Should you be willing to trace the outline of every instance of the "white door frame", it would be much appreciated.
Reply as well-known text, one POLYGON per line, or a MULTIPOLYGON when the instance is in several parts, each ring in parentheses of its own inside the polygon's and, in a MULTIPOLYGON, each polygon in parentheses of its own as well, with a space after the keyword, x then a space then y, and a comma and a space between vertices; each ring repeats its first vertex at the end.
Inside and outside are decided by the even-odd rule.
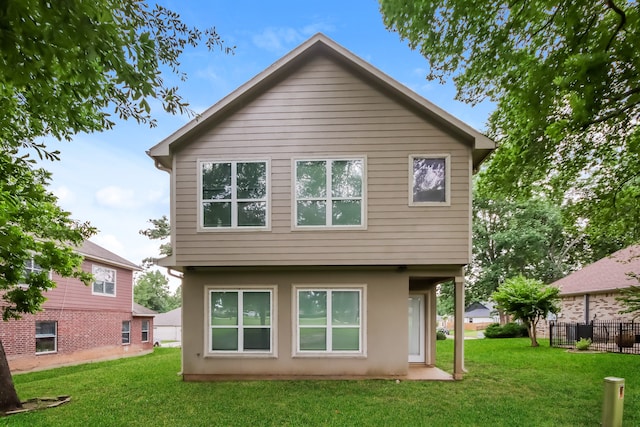
POLYGON ((421 294, 410 294, 408 300, 408 342, 409 346, 408 353, 409 353, 408 358, 410 363, 425 363, 425 295, 421 294), (418 353, 411 353, 411 344, 417 342, 418 346, 418 353), (415 308, 419 310, 418 316, 411 317, 415 308), (414 326, 413 322, 417 320, 418 324, 414 326))

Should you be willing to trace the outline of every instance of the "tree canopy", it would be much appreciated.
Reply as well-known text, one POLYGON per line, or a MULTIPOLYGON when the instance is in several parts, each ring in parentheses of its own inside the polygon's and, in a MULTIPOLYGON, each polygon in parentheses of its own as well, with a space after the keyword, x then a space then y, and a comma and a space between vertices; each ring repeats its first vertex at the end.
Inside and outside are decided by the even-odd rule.
MULTIPOLYGON (((96 0, 84 2, 65 2, 63 8, 59 3, 34 0, 8 0, 0 3, 0 150, 0 291, 5 291, 3 313, 4 319, 39 310, 44 298, 43 292, 56 285, 48 278, 48 270, 87 281, 91 278, 80 270, 82 258, 73 250, 95 230, 87 224, 73 220, 69 214, 58 207, 56 199, 46 188, 50 177, 45 171, 37 168, 30 156, 36 153, 42 158, 57 160, 60 151, 45 144, 44 137, 67 141, 80 132, 97 132, 113 127, 118 119, 131 119, 151 126, 155 125, 150 106, 152 100, 158 100, 166 111, 173 113, 191 112, 177 90, 163 79, 163 71, 175 73, 182 78, 179 59, 185 48, 203 41, 210 48, 220 48, 227 53, 234 49, 225 44, 213 28, 203 31, 187 26, 175 12, 158 5, 151 7, 143 0, 96 0), (36 261, 38 271, 25 274, 25 265, 36 261)), ((11 378, 3 348, 0 343, 0 411, 20 406, 11 378)))
POLYGON ((159 271, 155 270, 148 270, 141 274, 137 279, 133 290, 134 294, 134 301, 143 306, 158 312, 163 313, 174 309, 181 306, 181 295, 172 295, 169 289, 169 283, 168 278, 159 271))
POLYGON ((442 80, 452 76, 458 90, 458 99, 472 103, 490 99, 497 105, 489 120, 488 133, 500 144, 483 174, 494 194, 523 198, 538 194, 547 194, 573 214, 576 221, 586 221, 587 234, 599 244, 606 244, 604 234, 614 241, 617 249, 640 239, 640 226, 636 220, 640 211, 640 127, 638 121, 640 113, 640 58, 640 8, 637 1, 589 1, 555 2, 435 0, 418 2, 407 0, 380 0, 385 25, 424 55, 430 66, 429 78, 442 80))
POLYGON ((528 277, 550 283, 561 278, 577 267, 587 254, 581 230, 565 225, 560 208, 547 200, 538 198, 520 201, 490 197, 477 188, 473 203, 473 260, 468 272, 469 280, 466 297, 468 301, 486 301, 497 288, 508 278, 525 272, 528 277))
POLYGON ((498 309, 510 314, 516 319, 520 320, 524 323, 528 330, 531 341, 531 346, 535 347, 539 346, 536 334, 536 327, 540 319, 544 318, 550 313, 557 313, 559 310, 558 304, 559 300, 559 288, 546 285, 541 280, 530 279, 520 275, 509 278, 493 293, 492 298, 497 304, 498 309))
POLYGON ((57 139, 69 139, 77 133, 100 131, 113 127, 116 118, 131 119, 154 126, 155 122, 151 115, 150 100, 158 98, 166 111, 173 113, 189 112, 187 104, 179 95, 176 87, 169 87, 163 78, 162 68, 167 68, 184 78, 179 69, 179 57, 187 45, 195 46, 203 37, 210 48, 217 46, 230 51, 213 28, 205 31, 188 27, 175 12, 158 5, 151 7, 144 1, 122 0, 103 0, 87 2, 68 2, 62 7, 54 2, 44 2, 36 0, 9 0, 0 5, 0 82, 0 143, 2 147, 22 145, 34 148, 44 155, 58 153, 49 151, 37 138, 50 135, 57 139))

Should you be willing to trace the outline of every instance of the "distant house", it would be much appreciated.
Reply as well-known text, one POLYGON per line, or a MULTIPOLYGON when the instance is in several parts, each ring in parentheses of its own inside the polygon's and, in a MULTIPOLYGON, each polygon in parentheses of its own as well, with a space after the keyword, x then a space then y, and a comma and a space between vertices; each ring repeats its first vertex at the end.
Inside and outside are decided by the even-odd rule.
POLYGON ((182 339, 182 308, 180 307, 165 313, 161 313, 156 316, 154 320, 154 345, 159 345, 164 341, 171 341, 180 342, 182 339))
POLYGON ((561 303, 561 310, 558 316, 558 320, 566 322, 589 322, 593 320, 630 320, 632 316, 618 314, 623 307, 616 299, 620 295, 620 290, 638 284, 637 280, 629 276, 629 273, 640 274, 640 245, 634 245, 618 251, 613 254, 583 268, 551 284, 560 289, 561 303))
POLYGON ((495 314, 494 304, 487 302, 474 302, 467 307, 464 314, 464 320, 466 324, 473 324, 486 325, 498 322, 500 317, 495 314))
POLYGON ((394 80, 322 34, 317 34, 148 151, 157 167, 170 173, 171 187, 172 255, 159 264, 183 273, 182 374, 185 380, 268 377, 405 377, 411 366, 433 367, 436 361, 436 291, 439 283, 455 282, 456 326, 453 375, 456 380, 463 377, 464 268, 471 260, 471 176, 495 147, 493 141, 394 80))
MULTIPOLYGON (((86 241, 77 251, 85 257, 82 269, 95 275, 96 281, 88 287, 77 279, 60 277, 51 273, 58 287, 45 292, 46 301, 41 312, 25 315, 19 320, 11 320, 0 324, 0 335, 11 370, 15 372, 98 359, 146 353, 153 350, 153 311, 133 303, 133 273, 140 270, 139 266, 105 249, 90 241, 86 241)), ((39 269, 38 265, 32 262, 27 269, 39 269)))

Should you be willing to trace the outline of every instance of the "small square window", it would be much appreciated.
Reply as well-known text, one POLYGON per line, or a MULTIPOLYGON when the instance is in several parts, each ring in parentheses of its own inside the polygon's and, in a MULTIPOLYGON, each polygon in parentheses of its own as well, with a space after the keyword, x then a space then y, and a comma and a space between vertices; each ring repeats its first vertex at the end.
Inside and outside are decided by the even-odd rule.
POLYGON ((110 268, 94 265, 92 270, 95 280, 92 286, 92 293, 97 295, 114 296, 116 295, 116 270, 110 268))
POLYGON ((450 157, 447 153, 442 155, 412 155, 409 159, 410 178, 409 183, 409 204, 413 206, 427 206, 450 205, 450 157))

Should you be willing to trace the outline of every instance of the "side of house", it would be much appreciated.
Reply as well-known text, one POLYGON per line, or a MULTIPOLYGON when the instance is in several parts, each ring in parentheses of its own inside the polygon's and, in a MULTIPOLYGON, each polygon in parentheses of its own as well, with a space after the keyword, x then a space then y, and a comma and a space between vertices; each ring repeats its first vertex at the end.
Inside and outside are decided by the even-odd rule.
POLYGON ((435 365, 436 285, 445 281, 455 281, 456 309, 455 378, 463 375, 464 266, 470 261, 471 227, 471 175, 495 146, 490 140, 319 33, 149 151, 157 166, 171 174, 172 255, 161 264, 183 272, 183 377, 188 380, 264 376, 382 377, 407 375, 409 364, 435 365))
MULTIPOLYGON (((57 286, 45 293, 47 300, 43 305, 43 310, 35 314, 28 314, 17 320, 13 319, 0 325, 0 335, 11 370, 17 372, 90 360, 139 354, 153 350, 153 312, 133 303, 133 272, 140 270, 139 266, 87 240, 78 250, 85 258, 82 269, 93 274, 96 281, 87 287, 77 279, 59 277, 52 273, 57 286)), ((38 265, 30 264, 27 269, 39 269, 38 265)))
POLYGON ((181 342, 182 338, 182 308, 180 307, 165 313, 157 314, 154 320, 154 345, 162 345, 162 341, 175 342, 181 342))
MULTIPOLYGON (((560 289, 560 312, 552 318, 558 322, 579 323, 589 323, 593 321, 611 321, 632 322, 633 314, 619 314, 625 307, 617 298, 622 295, 620 291, 631 286, 636 286, 640 285, 633 275, 640 277, 640 245, 634 245, 623 249, 584 267, 551 284, 560 289)), ((544 337, 548 336, 550 318, 539 323, 538 328, 539 336, 544 337)))
POLYGON ((635 285, 640 285, 637 279, 633 278, 631 274, 640 275, 640 245, 634 245, 618 251, 607 257, 601 259, 551 284, 560 289, 561 303, 561 310, 558 316, 558 321, 587 323, 593 320, 614 320, 631 321, 632 315, 619 313, 624 307, 616 298, 621 296, 620 290, 635 285))

